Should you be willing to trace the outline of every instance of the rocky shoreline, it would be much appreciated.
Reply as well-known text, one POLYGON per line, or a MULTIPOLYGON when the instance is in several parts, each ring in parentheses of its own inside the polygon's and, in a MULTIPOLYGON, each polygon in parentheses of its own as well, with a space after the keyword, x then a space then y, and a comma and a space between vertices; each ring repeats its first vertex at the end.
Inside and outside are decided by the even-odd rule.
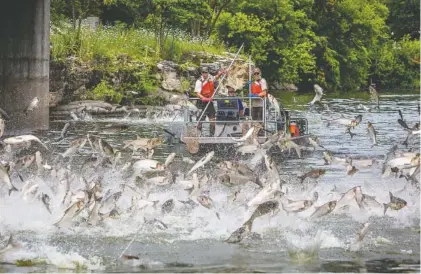
MULTIPOLYGON (((96 60, 95 66, 84 63, 71 56, 64 61, 59 62, 52 59, 50 63, 50 107, 55 112, 65 111, 59 106, 70 104, 75 101, 84 101, 91 98, 87 95, 102 81, 106 81, 113 89, 117 90, 122 99, 118 102, 112 102, 105 97, 104 101, 109 103, 105 109, 103 106, 91 107, 90 112, 100 112, 111 111, 112 103, 124 106, 140 105, 136 99, 143 98, 149 99, 147 105, 165 105, 173 95, 185 93, 193 90, 195 81, 200 75, 200 67, 207 66, 213 75, 222 67, 227 68, 236 56, 228 52, 223 55, 216 55, 204 52, 199 52, 188 57, 185 64, 178 64, 172 61, 162 60, 153 65, 149 78, 153 78, 154 85, 149 92, 134 89, 121 90, 131 82, 134 86, 148 80, 142 78, 141 74, 145 69, 145 65, 133 60, 129 60, 126 56, 118 56, 119 67, 125 67, 114 71, 107 71, 107 69, 98 69, 99 62, 103 62, 102 67, 107 68, 107 60, 96 60)), ((248 77, 248 65, 246 60, 237 57, 232 68, 232 74, 224 81, 240 89, 248 77)), ((274 83, 271 88, 277 90, 297 91, 296 85, 274 83)), ((118 107, 112 111, 118 111, 118 107)))

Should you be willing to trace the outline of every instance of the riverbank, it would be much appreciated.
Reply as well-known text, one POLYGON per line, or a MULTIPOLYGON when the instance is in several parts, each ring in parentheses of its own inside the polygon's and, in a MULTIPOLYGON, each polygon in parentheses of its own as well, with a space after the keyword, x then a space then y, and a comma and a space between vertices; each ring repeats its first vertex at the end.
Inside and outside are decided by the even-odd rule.
POLYGON ((82 28, 78 44, 77 33, 68 26, 52 27, 51 35, 50 90, 52 99, 50 105, 64 104, 78 100, 103 100, 111 103, 128 104, 161 105, 166 101, 169 93, 182 93, 188 91, 199 74, 200 64, 209 64, 211 69, 215 71, 221 66, 231 62, 233 57, 223 46, 210 41, 196 40, 183 33, 174 33, 167 40, 162 52, 157 47, 153 33, 142 29, 125 29, 117 26, 113 27, 101 27, 95 30, 87 28, 82 28))
MULTIPOLYGON (((59 27, 52 27, 51 32, 50 91, 50 107, 61 105, 80 100, 100 100, 115 104, 128 105, 162 105, 166 103, 171 95, 185 93, 193 90, 195 81, 200 75, 200 66, 207 66, 213 75, 222 67, 227 68, 234 59, 237 49, 229 49, 211 40, 200 40, 182 32, 173 33, 168 37, 163 48, 158 47, 153 33, 144 29, 133 29, 116 26, 110 27, 100 27, 95 30, 88 28, 82 28, 79 35, 69 26, 64 25, 59 27)), ((247 57, 241 54, 237 57, 231 72, 229 83, 239 88, 243 87, 248 76, 247 57)), ((284 85, 273 82, 273 88, 277 90, 281 89, 296 90, 295 84, 284 85)))

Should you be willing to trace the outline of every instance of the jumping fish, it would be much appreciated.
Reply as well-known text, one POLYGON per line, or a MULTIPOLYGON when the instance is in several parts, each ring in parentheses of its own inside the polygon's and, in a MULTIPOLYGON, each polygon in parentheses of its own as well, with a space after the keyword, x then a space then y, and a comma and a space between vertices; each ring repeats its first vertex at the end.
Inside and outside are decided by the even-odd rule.
POLYGON ((214 155, 214 151, 212 151, 210 152, 199 160, 188 172, 186 175, 188 175, 190 174, 194 171, 203 166, 208 162, 211 160, 214 155))
POLYGON ((252 135, 255 129, 255 127, 251 127, 246 133, 245 135, 240 138, 235 138, 229 137, 233 140, 237 142, 244 142, 249 139, 252 135))
POLYGON ((367 234, 370 223, 366 222, 367 223, 364 223, 360 229, 357 234, 356 240, 350 246, 350 251, 355 252, 360 250, 361 248, 362 242, 366 234, 367 234))
POLYGON ((371 147, 375 146, 376 144, 377 146, 376 129, 375 131, 374 127, 371 122, 368 122, 367 125, 367 130, 369 135, 372 140, 372 142, 373 142, 371 147))
POLYGON ((11 183, 10 175, 9 177, 9 171, 10 167, 6 168, 4 165, 0 164, 0 181, 2 181, 6 183, 8 185, 9 189, 9 197, 12 191, 17 191, 19 190, 11 183))
POLYGON ((40 139, 35 136, 31 135, 19 135, 21 136, 10 137, 3 140, 3 141, 5 144, 14 145, 19 145, 26 142, 27 143, 32 142, 30 141, 35 141, 39 143, 45 148, 48 150, 49 150, 47 146, 43 143, 42 143, 40 139))
POLYGON ((57 221, 54 225, 58 227, 66 220, 70 220, 74 217, 79 213, 81 212, 81 211, 84 207, 84 202, 82 201, 78 201, 76 202, 66 209, 63 215, 58 222, 57 221))
POLYGON ((363 201, 362 191, 360 186, 357 186, 350 189, 342 195, 341 199, 337 202, 336 207, 338 209, 344 206, 350 201, 353 199, 355 199, 357 203, 360 208, 362 207, 362 199, 363 201))
POLYGON ((22 247, 22 245, 14 241, 13 236, 11 235, 8 240, 8 241, 6 245, 3 249, 0 250, 0 255, 2 255, 7 252, 12 250, 15 249, 22 247))
POLYGON ((312 215, 311 214, 310 218, 318 218, 326 215, 330 213, 335 209, 336 205, 337 202, 335 200, 333 201, 328 202, 321 206, 320 207, 316 207, 316 209, 312 215))
POLYGON ((311 107, 312 106, 313 106, 315 102, 320 101, 323 95, 323 89, 317 84, 314 85, 315 96, 311 102, 309 103, 311 107))
POLYGON ((29 115, 28 114, 29 111, 33 111, 34 109, 38 107, 39 101, 40 101, 38 97, 34 97, 29 104, 25 109, 24 111, 25 115, 29 115))
POLYGON ((279 201, 273 200, 272 201, 268 201, 261 204, 256 208, 251 216, 243 225, 245 227, 246 231, 251 232, 253 223, 256 218, 260 217, 272 212, 274 216, 275 215, 279 212, 279 201))
POLYGON ((407 202, 404 200, 400 198, 393 196, 394 195, 390 192, 389 191, 390 201, 390 202, 386 204, 382 204, 384 205, 384 214, 385 214, 388 208, 392 209, 397 211, 398 210, 402 209, 403 207, 407 206, 407 202))
POLYGON ((5 131, 5 120, 3 119, 2 118, 0 114, 0 137, 2 137, 5 131))
POLYGON ((176 155, 176 153, 170 153, 167 157, 165 161, 164 166, 167 167, 172 163, 176 155))

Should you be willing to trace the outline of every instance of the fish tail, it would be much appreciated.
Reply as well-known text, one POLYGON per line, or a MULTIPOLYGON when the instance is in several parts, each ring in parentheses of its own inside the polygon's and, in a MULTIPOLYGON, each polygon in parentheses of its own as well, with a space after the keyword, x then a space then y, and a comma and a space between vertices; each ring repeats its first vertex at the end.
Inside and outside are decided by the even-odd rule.
POLYGON ((24 180, 21 174, 15 171, 21 181, 24 182, 24 180))
POLYGON ((14 186, 12 186, 11 190, 10 188, 8 193, 9 195, 10 197, 11 192, 14 191, 18 192, 18 189, 14 186))
POLYGON ((384 204, 383 202, 384 212, 384 216, 389 206, 389 204, 384 204))
POLYGON ((353 137, 354 136, 358 134, 350 132, 349 131, 351 140, 353 137))
POLYGON ((263 188, 263 184, 260 179, 261 178, 257 178, 255 183, 258 185, 262 188, 263 188))

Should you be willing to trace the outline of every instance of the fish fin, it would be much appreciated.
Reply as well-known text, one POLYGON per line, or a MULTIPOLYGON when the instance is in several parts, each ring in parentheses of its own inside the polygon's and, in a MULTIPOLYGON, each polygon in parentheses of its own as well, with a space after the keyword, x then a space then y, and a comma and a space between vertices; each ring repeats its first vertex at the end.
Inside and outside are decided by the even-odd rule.
POLYGON ((383 202, 384 212, 384 216, 389 206, 388 204, 384 204, 383 202))
POLYGON ((258 177, 254 183, 261 187, 262 188, 263 188, 263 184, 259 178, 258 177))
POLYGON ((250 219, 243 224, 244 229, 248 232, 251 232, 252 227, 253 223, 253 221, 251 217, 250 219))
POLYGON ((160 201, 158 200, 152 201, 153 205, 152 206, 155 210, 157 205, 160 201))
POLYGON ((11 189, 10 188, 8 193, 10 197, 11 192, 13 191, 17 191, 18 193, 18 189, 17 188, 13 186, 11 189))
POLYGON ((6 245, 6 246, 10 246, 14 248, 21 247, 22 245, 17 242, 13 239, 13 235, 10 235, 10 236, 6 245))
POLYGON ((13 243, 13 235, 10 235, 10 236, 6 245, 7 246, 14 244, 13 243))
POLYGON ((187 189, 183 189, 188 192, 189 196, 191 194, 194 188, 194 186, 192 187, 187 189))
POLYGON ((60 228, 59 224, 61 220, 53 224, 55 227, 60 228))
POLYGON ((220 216, 218 212, 215 211, 216 216, 218 219, 219 220, 220 220, 220 216))

